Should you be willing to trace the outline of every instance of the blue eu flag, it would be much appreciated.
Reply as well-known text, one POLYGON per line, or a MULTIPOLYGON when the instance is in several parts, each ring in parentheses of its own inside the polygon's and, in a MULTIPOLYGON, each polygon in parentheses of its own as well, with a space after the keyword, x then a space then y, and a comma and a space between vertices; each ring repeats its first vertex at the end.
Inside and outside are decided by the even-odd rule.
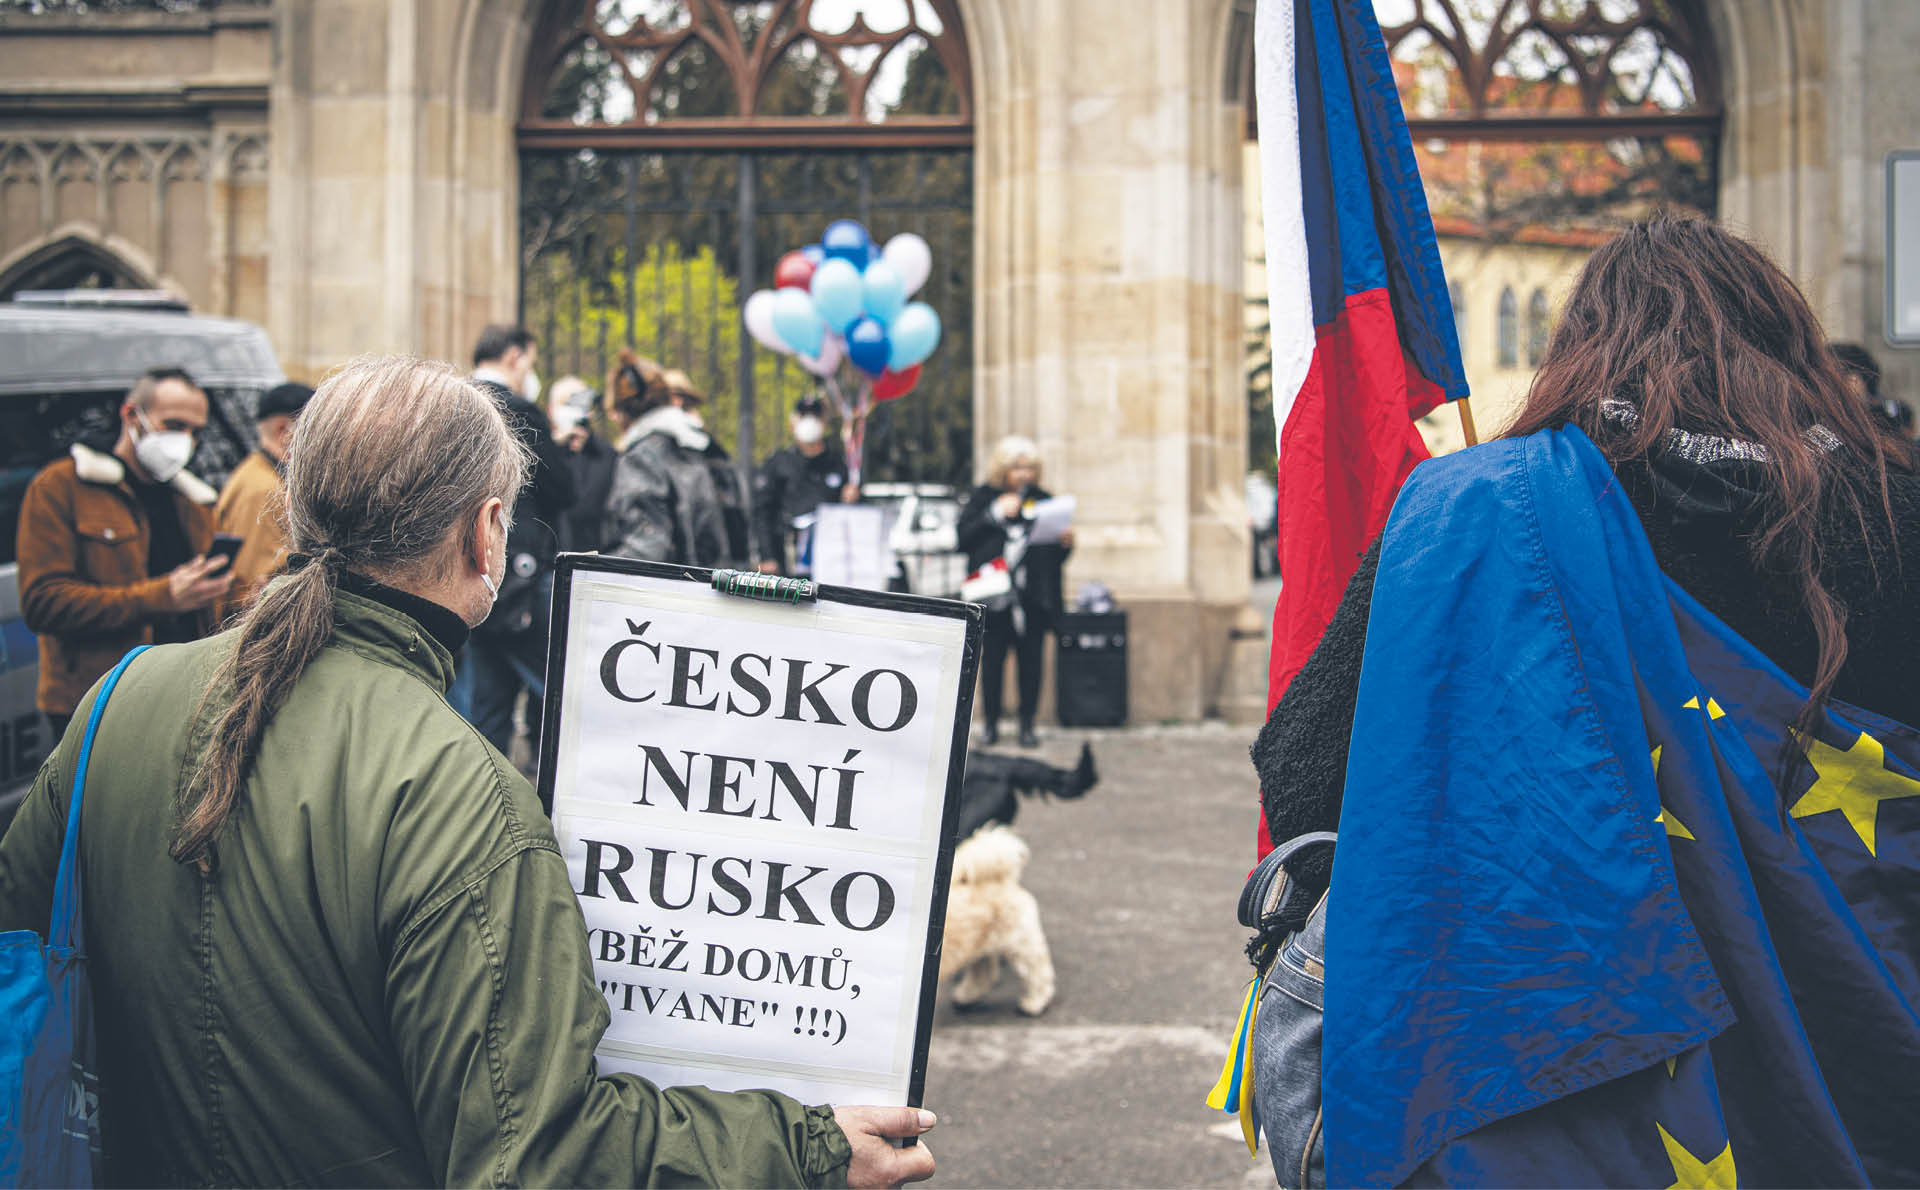
POLYGON ((1493 444, 1421 466, 1407 484, 1382 541, 1329 908, 1323 1097, 1329 1184, 1674 1186, 1920 1184, 1920 733, 1863 709, 1832 703, 1796 759, 1789 734, 1808 692, 1661 574, 1632 507, 1599 451, 1574 428, 1493 444))

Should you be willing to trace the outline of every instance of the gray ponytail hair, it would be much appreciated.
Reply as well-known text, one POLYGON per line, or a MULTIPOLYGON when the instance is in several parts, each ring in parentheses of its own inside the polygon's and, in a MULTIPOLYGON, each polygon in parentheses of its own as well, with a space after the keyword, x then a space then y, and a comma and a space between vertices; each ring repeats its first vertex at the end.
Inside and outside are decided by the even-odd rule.
POLYGON ((265 730, 284 699, 333 632, 335 592, 340 572, 349 569, 378 580, 401 579, 446 561, 452 533, 459 528, 458 548, 471 550, 479 507, 496 496, 510 506, 528 476, 531 454, 509 429, 495 401, 443 364, 402 357, 362 357, 325 379, 295 424, 282 495, 290 548, 304 559, 290 574, 267 585, 239 622, 237 645, 210 683, 205 700, 223 699, 198 770, 181 805, 169 855, 208 874, 214 866, 214 845, 239 802, 265 730))

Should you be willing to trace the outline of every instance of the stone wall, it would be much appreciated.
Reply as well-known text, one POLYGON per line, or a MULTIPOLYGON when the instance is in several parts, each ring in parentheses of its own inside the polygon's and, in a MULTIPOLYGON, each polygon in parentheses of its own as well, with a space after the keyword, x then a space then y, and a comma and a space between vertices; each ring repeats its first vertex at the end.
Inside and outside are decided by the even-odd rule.
POLYGON ((1886 374, 1886 391, 1920 400, 1920 350, 1891 348, 1883 338, 1886 232, 1884 155, 1895 149, 1920 147, 1920 92, 1912 84, 1914 46, 1920 45, 1920 5, 1907 0, 1714 0, 1708 5, 1726 69, 1727 124, 1722 160, 1721 216, 1728 225, 1762 243, 1802 286, 1833 338, 1861 341, 1878 357, 1886 374))
POLYGON ((367 351, 406 351, 462 362, 482 325, 511 318, 517 305, 516 223, 517 167, 512 132, 529 5, 465 0, 280 0, 276 7, 272 124, 276 146, 273 180, 273 257, 284 284, 276 285, 267 326, 290 374, 315 376, 346 358, 367 351))
POLYGON ((1224 98, 1227 2, 1158 7, 1150 24, 1118 19, 1102 0, 978 0, 965 4, 980 108, 976 170, 979 198, 976 457, 1006 432, 1032 435, 1046 456, 1049 487, 1076 494, 1082 512, 1067 587, 1092 578, 1108 583, 1132 614, 1130 699, 1135 721, 1198 717, 1212 712, 1221 693, 1230 626, 1246 606, 1250 580, 1242 478, 1245 454, 1239 179, 1243 112, 1224 98))
POLYGON ((263 321, 268 295, 267 108, 269 7, 238 2, 198 14, 0 15, 0 266, 0 285, 10 285, 77 244, 112 257, 130 280, 183 294, 197 310, 263 321))

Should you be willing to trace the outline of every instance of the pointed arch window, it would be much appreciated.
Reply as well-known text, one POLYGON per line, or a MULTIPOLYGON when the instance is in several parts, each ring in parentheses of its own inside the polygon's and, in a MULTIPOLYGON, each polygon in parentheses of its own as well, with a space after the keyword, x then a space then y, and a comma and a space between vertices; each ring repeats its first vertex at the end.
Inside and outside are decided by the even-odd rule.
POLYGON ((550 6, 535 31, 518 130, 523 149, 610 147, 643 132, 650 148, 961 147, 971 145, 973 112, 969 60, 956 0, 874 0, 826 4, 810 0, 592 0, 550 6))
POLYGON ((1549 319, 1549 303, 1543 288, 1535 288, 1529 300, 1527 316, 1527 365, 1536 369, 1540 364, 1545 352, 1550 330, 1549 319))
POLYGON ((0 301, 8 301, 21 292, 42 290, 97 289, 151 289, 154 283, 109 249, 84 239, 69 237, 46 246, 17 263, 0 278, 0 301))
POLYGON ((1499 297, 1497 321, 1498 329, 1498 365, 1503 368, 1513 368, 1518 366, 1518 352, 1519 336, 1517 302, 1514 290, 1510 287, 1504 287, 1499 297))

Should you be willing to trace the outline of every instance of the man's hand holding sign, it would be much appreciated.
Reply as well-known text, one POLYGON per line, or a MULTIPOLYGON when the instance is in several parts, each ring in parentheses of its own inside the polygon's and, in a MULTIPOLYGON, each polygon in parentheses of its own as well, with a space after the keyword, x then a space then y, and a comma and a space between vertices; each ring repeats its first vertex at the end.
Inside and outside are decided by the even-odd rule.
POLYGON ((836 1111, 855 1151, 849 1178, 896 1182, 930 1175, 933 1162, 923 1151, 896 1152, 884 1138, 915 1138, 933 1119, 919 1112, 960 767, 978 645, 978 611, 963 604, 829 588, 817 602, 778 604, 718 592, 701 572, 606 559, 567 557, 557 587, 542 795, 549 803, 588 930, 596 977, 613 1017, 598 1051, 603 1069, 633 1071, 659 1084, 778 1089, 803 1101, 878 1105, 836 1111))

